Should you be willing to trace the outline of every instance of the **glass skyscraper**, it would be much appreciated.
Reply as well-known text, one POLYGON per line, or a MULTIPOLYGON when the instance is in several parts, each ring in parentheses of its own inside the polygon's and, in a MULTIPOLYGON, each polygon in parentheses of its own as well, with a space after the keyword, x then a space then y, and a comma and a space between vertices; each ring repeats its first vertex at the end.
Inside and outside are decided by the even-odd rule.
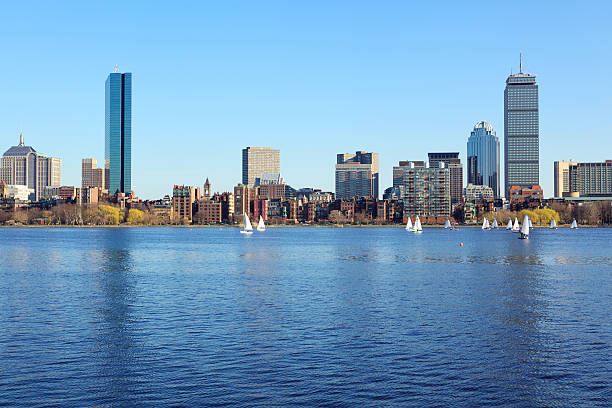
POLYGON ((467 146, 467 162, 468 184, 483 185, 491 187, 496 198, 500 197, 500 147, 499 140, 491 125, 485 121, 481 121, 476 124, 468 139, 467 146))
POLYGON ((539 185, 539 113, 538 86, 536 82, 536 76, 523 73, 522 68, 518 74, 510 75, 507 79, 504 94, 504 148, 505 192, 507 198, 510 187, 514 185, 525 187, 539 185))
POLYGON ((132 89, 132 73, 120 73, 116 71, 107 76, 105 91, 105 167, 109 173, 107 187, 111 195, 119 192, 129 194, 131 190, 131 111, 132 89))

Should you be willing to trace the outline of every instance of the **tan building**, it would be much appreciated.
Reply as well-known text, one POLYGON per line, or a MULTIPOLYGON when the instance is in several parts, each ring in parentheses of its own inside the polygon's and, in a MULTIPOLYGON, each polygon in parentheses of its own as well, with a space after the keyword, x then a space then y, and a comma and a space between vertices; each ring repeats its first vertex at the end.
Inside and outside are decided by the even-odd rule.
POLYGON ((200 223, 207 224, 216 224, 221 223, 222 219, 222 206, 220 202, 213 201, 208 199, 203 199, 198 202, 198 210, 197 219, 200 223))
POLYGON ((97 160, 94 158, 82 158, 82 188, 95 187, 105 189, 105 168, 97 168, 97 160))
POLYGON ((35 191, 35 200, 39 200, 43 195, 44 188, 48 186, 57 186, 61 185, 61 159, 48 157, 36 152, 31 146, 25 146, 23 136, 21 133, 19 145, 12 147, 5 152, 0 162, 0 181, 4 181, 8 185, 24 185, 35 191))
POLYGON ((186 222, 191 223, 193 219, 193 209, 199 194, 199 189, 191 186, 181 186, 175 185, 173 189, 173 193, 171 209, 171 222, 181 223, 186 222))
POLYGON ((272 149, 268 147, 247 147, 242 150, 242 184, 251 187, 258 185, 258 179, 260 179, 263 174, 280 174, 280 150, 272 149))
POLYGON ((554 164, 554 197, 563 197, 565 192, 566 195, 570 193, 570 167, 578 164, 577 162, 561 161, 555 161, 554 164))
POLYGON ((265 199, 273 199, 284 198, 285 196, 286 184, 264 184, 259 187, 259 194, 260 198, 265 199))
POLYGON ((362 151, 358 151, 354 154, 337 154, 337 162, 335 168, 335 190, 336 198, 350 199, 354 197, 371 197, 378 198, 379 171, 378 166, 378 153, 373 153, 362 151))

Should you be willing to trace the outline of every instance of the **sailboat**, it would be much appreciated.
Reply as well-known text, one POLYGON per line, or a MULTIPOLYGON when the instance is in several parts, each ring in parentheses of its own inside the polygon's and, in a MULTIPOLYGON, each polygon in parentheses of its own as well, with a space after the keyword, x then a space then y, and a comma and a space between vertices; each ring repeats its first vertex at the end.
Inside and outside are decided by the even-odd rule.
POLYGON ((556 219, 552 218, 550 226, 550 229, 557 229, 556 219))
POLYGON ((253 229, 251 223, 247 214, 245 212, 244 214, 244 227, 241 231, 240 229, 240 233, 245 234, 251 234, 253 233, 253 229))
POLYGON ((420 220, 418 214, 415 220, 414 229, 413 227, 413 232, 418 233, 422 233, 422 228, 420 220))
POLYGON ((533 228, 533 226, 530 218, 529 221, 529 227, 532 228, 533 228))
POLYGON ((498 224, 496 219, 495 218, 491 227, 493 229, 498 228, 498 224))
POLYGON ((506 227, 507 230, 511 230, 512 228, 512 221, 510 217, 508 223, 506 227))
POLYGON ((410 217, 408 217, 408 219, 405 229, 408 231, 413 231, 413 227, 412 222, 410 217))
POLYGON ((577 223, 575 218, 574 218, 571 224, 570 229, 577 229, 578 227, 577 223))
POLYGON ((511 232, 519 232, 520 228, 520 227, 517 216, 516 218, 515 216, 515 220, 511 230, 513 231, 511 232))
POLYGON ((527 215, 525 215, 524 218, 522 226, 520 230, 520 234, 519 239, 527 239, 529 238, 530 228, 530 224, 529 219, 527 215))
POLYGON ((257 227, 257 231, 265 231, 266 229, 264 221, 262 217, 263 216, 260 216, 259 221, 257 227))
POLYGON ((481 226, 482 230, 490 230, 490 227, 489 222, 487 218, 484 218, 482 228, 481 226))

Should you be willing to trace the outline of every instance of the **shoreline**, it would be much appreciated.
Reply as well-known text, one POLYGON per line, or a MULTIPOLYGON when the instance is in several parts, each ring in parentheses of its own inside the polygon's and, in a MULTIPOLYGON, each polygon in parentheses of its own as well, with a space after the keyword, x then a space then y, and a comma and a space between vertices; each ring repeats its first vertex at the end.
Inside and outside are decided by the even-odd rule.
MULTIPOLYGON (((114 225, 50 225, 25 224, 21 225, 0 225, 0 228, 191 228, 242 228, 242 225, 213 224, 209 225, 130 225, 126 224, 114 225)), ((378 225, 368 224, 273 224, 271 225, 266 225, 266 228, 363 228, 404 228, 405 224, 382 224, 378 225)), ((579 225, 579 228, 611 228, 612 225, 579 225)), ((481 228, 481 224, 468 224, 462 225, 455 225, 456 228, 481 228)), ((422 225, 423 229, 430 228, 444 228, 444 224, 422 225)), ((533 226, 532 229, 549 229, 548 226, 543 225, 541 226, 533 226)), ((570 224, 557 225, 559 229, 569 228, 570 224)), ((506 227, 500 227, 496 230, 506 230, 506 227)))

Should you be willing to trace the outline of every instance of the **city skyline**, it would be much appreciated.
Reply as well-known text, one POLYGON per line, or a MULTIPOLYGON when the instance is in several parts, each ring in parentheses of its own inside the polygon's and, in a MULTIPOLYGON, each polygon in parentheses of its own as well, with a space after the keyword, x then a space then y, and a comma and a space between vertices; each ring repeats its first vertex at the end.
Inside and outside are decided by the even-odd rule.
POLYGON ((235 151, 249 145, 271 145, 283 151, 283 178, 294 187, 310 186, 333 192, 334 177, 329 156, 339 151, 363 149, 380 153, 380 190, 392 185, 392 168, 398 161, 424 156, 431 151, 459 151, 462 163, 466 163, 464 136, 478 119, 486 118, 501 136, 503 129, 503 82, 511 70, 518 72, 518 53, 522 49, 524 70, 537 74, 540 86, 540 180, 546 197, 553 196, 552 162, 562 160, 589 162, 606 160, 610 153, 596 151, 592 146, 605 145, 612 127, 605 119, 612 106, 608 97, 612 84, 607 74, 610 59, 603 48, 594 46, 591 39, 610 36, 601 11, 561 7, 550 17, 548 8, 539 4, 516 20, 523 30, 507 34, 500 24, 489 40, 462 23, 462 18, 484 16, 517 17, 519 12, 492 5, 486 7, 449 5, 438 18, 449 23, 442 28, 427 17, 431 10, 415 10, 398 2, 374 9, 355 2, 348 16, 346 5, 328 5, 325 17, 304 6, 289 6, 271 15, 266 7, 245 6, 245 15, 235 15, 222 6, 186 6, 187 10, 151 10, 147 19, 140 15, 141 5, 126 5, 118 23, 130 22, 128 33, 113 32, 104 24, 110 12, 104 7, 94 5, 69 8, 60 14, 45 4, 32 11, 15 4, 8 5, 2 30, 11 39, 6 50, 19 63, 6 67, 7 75, 0 80, 6 95, 2 108, 7 118, 0 123, 0 132, 7 148, 21 127, 33 146, 63 160, 63 184, 79 186, 82 157, 104 158, 102 136, 104 129, 100 83, 115 64, 138 75, 138 86, 134 102, 133 188, 140 197, 153 199, 167 194, 174 183, 201 185, 204 175, 213 180, 216 191, 230 191, 241 175, 234 172, 241 162, 235 151), (230 21, 237 31, 220 45, 210 42, 230 21), (169 62, 180 81, 161 81, 169 62), (577 68, 570 61, 580 61, 581 81, 567 82, 577 68), (592 143, 573 146, 574 140, 587 133, 592 143), (487 50, 487 64, 474 64, 483 49, 487 50), (245 47, 243 35, 256 32, 250 47, 245 47), (15 22, 24 14, 29 15, 25 30, 15 22), (157 30, 167 22, 175 31, 169 34, 157 30), (67 38, 64 33, 76 30, 83 33, 79 38, 67 38), (321 28, 314 33, 309 29, 315 22, 321 28), (448 42, 448 33, 453 33, 452 47, 448 42), (46 23, 52 15, 58 24, 46 23), (168 166, 158 166, 157 156, 168 166), (354 26, 371 28, 350 31, 354 26), (578 30, 565 30, 569 23, 578 30), (75 56, 72 49, 83 50, 75 56))

